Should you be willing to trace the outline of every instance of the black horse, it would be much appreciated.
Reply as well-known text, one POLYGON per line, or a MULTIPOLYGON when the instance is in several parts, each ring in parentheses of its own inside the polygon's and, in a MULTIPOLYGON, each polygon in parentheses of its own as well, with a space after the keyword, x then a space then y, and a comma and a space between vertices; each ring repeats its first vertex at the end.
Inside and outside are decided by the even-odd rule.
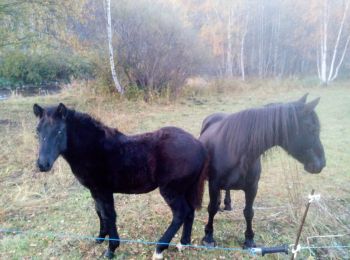
MULTIPOLYGON (((230 114, 224 113, 215 113, 213 114, 208 116, 204 119, 202 123, 202 127, 200 133, 200 135, 209 127, 213 124, 218 122, 220 121, 229 115, 230 114)), ((230 211, 232 210, 232 202, 229 188, 228 190, 225 190, 225 192, 224 205, 223 210, 230 211)), ((219 206, 220 206, 221 203, 220 198, 218 202, 219 206)), ((220 197, 221 199, 221 195, 220 193, 220 197)))
POLYGON ((261 108, 251 109, 228 115, 219 113, 210 116, 204 120, 202 133, 199 138, 208 150, 210 159, 209 168, 209 189, 210 201, 208 207, 209 219, 205 228, 204 245, 215 246, 213 235, 213 223, 214 217, 218 210, 220 198, 220 190, 244 190, 246 204, 243 212, 246 220, 246 226, 244 248, 255 247, 254 234, 252 229, 253 209, 253 203, 257 192, 261 169, 261 162, 260 158, 263 153, 274 146, 280 146, 289 154, 303 164, 305 170, 311 173, 320 173, 326 163, 324 152, 319 136, 320 130, 320 124, 314 109, 319 102, 319 98, 306 104, 306 95, 296 102, 271 104, 261 108))
POLYGON ((37 129, 40 145, 37 163, 40 170, 44 172, 49 171, 60 154, 69 164, 74 174, 81 184, 89 189, 95 202, 96 211, 100 221, 100 232, 96 241, 101 243, 108 234, 110 239, 108 250, 104 253, 105 257, 112 258, 116 249, 119 245, 119 236, 117 232, 113 193, 139 194, 149 192, 159 187, 160 193, 173 212, 172 222, 164 234, 160 239, 153 257, 157 259, 162 259, 162 253, 181 226, 184 225, 180 244, 189 244, 191 240, 191 234, 195 209, 200 207, 202 199, 205 179, 206 179, 207 157, 206 151, 202 144, 187 132, 175 127, 166 127, 154 132, 139 135, 127 136, 115 129, 105 126, 88 115, 67 108, 62 104, 44 109, 35 103, 33 109, 35 115, 40 119, 37 129))
MULTIPOLYGON (((202 127, 200 133, 200 135, 209 127, 213 124, 218 122, 230 115, 231 114, 225 113, 215 113, 208 116, 204 119, 202 123, 202 127)), ((230 211, 232 210, 232 202, 231 198, 230 191, 228 188, 226 191, 225 189, 224 205, 223 210, 230 211)), ((282 103, 270 103, 264 106, 266 107, 274 105, 280 104, 282 103)), ((219 202, 219 207, 221 203, 220 199, 219 198, 218 204, 219 202)), ((220 197, 221 199, 221 195, 220 193, 220 197)))

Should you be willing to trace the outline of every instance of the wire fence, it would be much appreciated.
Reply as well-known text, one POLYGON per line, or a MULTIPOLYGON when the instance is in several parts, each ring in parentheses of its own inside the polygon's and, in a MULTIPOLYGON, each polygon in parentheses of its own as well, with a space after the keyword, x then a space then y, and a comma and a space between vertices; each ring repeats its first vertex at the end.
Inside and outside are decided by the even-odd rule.
MULTIPOLYGON (((21 235, 26 235, 37 236, 45 238, 56 238, 76 240, 86 240, 95 241, 99 239, 99 238, 91 236, 73 234, 67 233, 49 232, 45 232, 29 230, 25 230, 6 228, 0 228, 0 233, 6 234, 21 235)), ((201 249, 205 250, 226 251, 231 251, 240 252, 245 254, 256 255, 254 248, 248 249, 229 247, 223 247, 217 246, 213 247, 201 245, 181 245, 182 247, 187 248, 201 249)), ((136 239, 120 239, 106 238, 100 240, 113 241, 118 241, 121 243, 133 243, 147 245, 164 245, 177 247, 179 245, 175 243, 166 243, 136 239)), ((302 250, 329 249, 350 249, 350 245, 326 245, 316 246, 309 245, 305 246, 300 246, 299 250, 302 251, 302 250)), ((308 244, 310 238, 323 237, 338 237, 344 235, 331 235, 327 236, 316 236, 308 237, 308 244)), ((291 248, 295 245, 290 245, 289 248, 291 248)))
MULTIPOLYGON (((30 230, 24 230, 4 228, 0 228, 0 233, 8 234, 12 234, 16 235, 21 234, 36 236, 51 238, 62 238, 76 240, 90 240, 94 241, 99 240, 99 238, 91 236, 71 234, 67 233, 45 232, 36 231, 30 230)), ((183 247, 189 248, 202 249, 222 251, 237 251, 254 255, 254 251, 250 249, 235 248, 227 247, 223 247, 217 246, 213 247, 201 245, 194 245, 188 244, 190 245, 180 245, 183 247)), ((161 242, 149 241, 137 239, 136 240, 130 239, 101 238, 101 240, 110 241, 118 241, 121 243, 134 243, 148 245, 157 245, 178 246, 178 243, 165 243, 161 242)))
MULTIPOLYGON (((75 240, 88 240, 95 241, 99 240, 112 241, 118 241, 121 243, 130 243, 148 245, 164 245, 178 247, 179 249, 179 244, 173 243, 172 242, 168 243, 150 241, 139 239, 127 239, 105 238, 99 238, 92 236, 83 235, 68 233, 49 232, 43 231, 27 230, 23 230, 16 228, 10 228, 0 227, 0 234, 24 235, 33 236, 38 236, 44 238, 57 238, 75 240)), ((326 249, 341 250, 346 251, 348 257, 350 253, 350 245, 341 244, 333 241, 333 244, 312 245, 311 240, 320 239, 329 239, 340 238, 346 236, 350 236, 350 233, 346 234, 324 235, 310 236, 306 238, 307 245, 303 246, 299 244, 295 245, 293 244, 289 245, 288 250, 291 253, 295 256, 299 251, 308 250, 310 255, 315 255, 315 251, 321 249, 326 249)), ((190 244, 188 245, 181 245, 181 248, 189 248, 216 251, 224 251, 239 252, 244 254, 248 254, 253 256, 260 252, 262 248, 267 249, 269 247, 261 247, 246 249, 235 247, 208 246, 202 245, 190 244)), ((309 204, 313 202, 317 202, 317 204, 323 211, 327 211, 329 213, 325 206, 320 201, 320 195, 309 195, 309 204)), ((259 210, 288 208, 287 206, 280 206, 276 207, 254 207, 259 210)))

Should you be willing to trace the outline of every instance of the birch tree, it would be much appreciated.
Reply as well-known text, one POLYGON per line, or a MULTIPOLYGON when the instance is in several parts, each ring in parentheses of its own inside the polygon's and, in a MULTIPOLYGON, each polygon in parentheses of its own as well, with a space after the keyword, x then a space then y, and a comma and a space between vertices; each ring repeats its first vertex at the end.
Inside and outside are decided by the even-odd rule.
POLYGON ((232 53, 233 49, 232 36, 232 29, 233 23, 232 25, 233 15, 233 5, 231 4, 229 8, 228 20, 227 27, 227 43, 226 62, 226 76, 229 77, 233 77, 233 57, 232 53))
POLYGON ((110 0, 105 0, 105 4, 106 18, 106 25, 108 41, 109 51, 109 56, 111 72, 114 84, 116 89, 120 94, 124 94, 124 90, 122 86, 120 84, 118 80, 117 75, 115 68, 113 51, 112 40, 112 36, 111 19, 111 15, 110 0))
POLYGON ((343 32, 344 24, 344 23, 346 19, 350 1, 347 1, 346 4, 342 18, 340 26, 337 37, 336 42, 334 47, 332 60, 330 65, 330 69, 328 77, 328 82, 330 82, 334 80, 337 77, 339 68, 341 65, 343 61, 349 42, 350 38, 350 33, 349 36, 347 38, 346 43, 343 50, 343 53, 336 67, 335 72, 334 69, 337 54, 339 47, 339 43, 343 32))
POLYGON ((244 81, 245 81, 245 64, 244 59, 245 45, 245 41, 248 30, 248 14, 247 12, 245 20, 245 24, 241 39, 240 59, 241 79, 244 81))
POLYGON ((319 74, 320 79, 323 84, 327 84, 327 59, 328 45, 327 47, 328 41, 328 30, 329 10, 329 5, 328 0, 324 0, 323 5, 323 9, 322 18, 323 16, 322 23, 322 34, 321 38, 320 55, 320 59, 321 68, 319 74))
POLYGON ((332 58, 330 64, 327 63, 328 56, 329 34, 330 5, 328 0, 324 0, 323 4, 322 23, 322 32, 320 50, 320 55, 317 51, 317 62, 318 74, 320 81, 321 79, 322 84, 327 85, 331 82, 337 78, 339 69, 343 62, 350 40, 350 33, 348 36, 343 47, 342 53, 340 57, 338 57, 338 51, 340 51, 340 45, 339 47, 344 30, 344 25, 347 18, 350 0, 346 0, 345 6, 335 42, 334 47, 331 51, 331 56, 332 58), (327 69, 329 64, 329 70, 327 69))

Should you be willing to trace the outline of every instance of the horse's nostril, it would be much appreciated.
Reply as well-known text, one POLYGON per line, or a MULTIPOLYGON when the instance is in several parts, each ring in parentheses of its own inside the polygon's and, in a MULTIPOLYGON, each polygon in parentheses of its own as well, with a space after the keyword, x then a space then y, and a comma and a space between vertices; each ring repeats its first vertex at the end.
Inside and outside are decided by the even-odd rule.
POLYGON ((40 171, 48 171, 50 168, 50 163, 48 162, 43 163, 38 160, 37 163, 37 165, 40 171))
POLYGON ((40 171, 44 171, 44 166, 42 164, 38 164, 38 167, 40 171))

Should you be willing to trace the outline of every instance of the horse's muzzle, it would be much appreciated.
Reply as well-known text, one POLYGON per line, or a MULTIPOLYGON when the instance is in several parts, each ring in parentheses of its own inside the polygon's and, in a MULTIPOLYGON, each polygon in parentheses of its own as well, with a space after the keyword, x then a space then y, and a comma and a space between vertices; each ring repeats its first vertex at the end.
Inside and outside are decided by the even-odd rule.
POLYGON ((40 162, 38 159, 37 164, 37 165, 40 171, 43 172, 47 172, 51 170, 52 164, 49 163, 51 162, 40 162))
POLYGON ((317 174, 320 173, 325 166, 326 165, 325 162, 318 162, 316 163, 309 163, 304 165, 304 169, 308 172, 313 174, 317 174))

